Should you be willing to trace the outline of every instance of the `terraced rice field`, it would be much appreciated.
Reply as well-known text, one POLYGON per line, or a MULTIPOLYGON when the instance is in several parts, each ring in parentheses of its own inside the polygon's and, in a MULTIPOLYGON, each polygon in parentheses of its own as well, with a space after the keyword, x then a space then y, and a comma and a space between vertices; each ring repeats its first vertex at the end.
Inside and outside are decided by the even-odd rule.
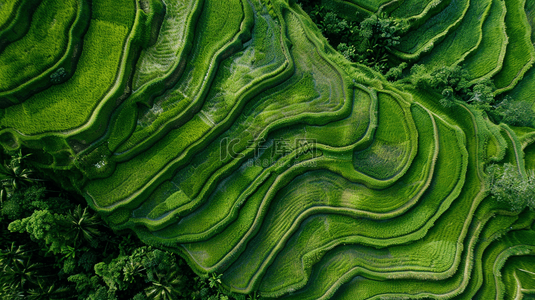
MULTIPOLYGON (((241 295, 256 291, 265 299, 517 299, 535 294, 535 213, 528 210, 513 212, 489 195, 486 169, 492 163, 512 163, 524 176, 535 167, 535 129, 492 124, 486 115, 463 103, 443 108, 436 93, 386 81, 380 73, 346 60, 331 47, 296 1, 272 0, 185 1, 167 0, 130 0, 10 1, 0 4, 0 144, 7 150, 33 151, 36 165, 55 174, 59 183, 80 193, 116 230, 133 230, 143 241, 179 253, 198 274, 220 273, 224 287, 241 295), (14 33, 9 24, 27 24, 26 29, 14 33), (33 2, 35 10, 20 10, 33 2)), ((463 65, 471 74, 471 80, 494 79, 498 94, 534 103, 533 0, 397 0, 387 1, 347 0, 335 4, 350 6, 362 13, 384 12, 407 22, 407 29, 393 53, 402 61, 426 65, 431 70, 444 66, 463 65)))

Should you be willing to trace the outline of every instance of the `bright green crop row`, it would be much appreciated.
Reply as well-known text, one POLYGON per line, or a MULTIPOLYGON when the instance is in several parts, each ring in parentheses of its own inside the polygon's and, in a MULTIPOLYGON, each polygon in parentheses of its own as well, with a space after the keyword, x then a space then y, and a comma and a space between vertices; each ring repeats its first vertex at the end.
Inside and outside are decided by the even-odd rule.
POLYGON ((210 1, 206 3, 195 25, 194 39, 187 59, 185 68, 178 83, 159 98, 154 99, 154 102, 159 104, 160 110, 158 118, 147 124, 140 123, 135 127, 133 135, 116 151, 121 152, 130 151, 134 148, 145 149, 154 143, 156 138, 160 138, 170 130, 171 124, 179 124, 185 122, 200 109, 204 97, 215 74, 216 68, 214 66, 219 64, 223 57, 225 51, 232 53, 241 45, 248 35, 247 29, 251 16, 246 13, 239 0, 227 2, 210 1), (243 24, 245 28, 239 28, 243 24), (210 79, 205 82, 205 78, 210 79))
POLYGON ((76 0, 66 1, 43 0, 36 11, 33 17, 33 21, 27 34, 21 39, 8 45, 0 57, 0 92, 4 92, 14 88, 22 83, 27 81, 36 76, 45 70, 53 66, 66 50, 66 46, 68 42, 68 34, 69 28, 73 25, 77 11, 76 0))
MULTIPOLYGON (((350 226, 354 230, 347 231, 347 229, 332 227, 334 228, 331 234, 340 234, 344 235, 344 232, 349 232, 354 231, 371 236, 370 237, 369 240, 374 240, 378 233, 377 230, 378 229, 384 230, 382 234, 388 234, 389 235, 393 233, 392 230, 385 230, 376 224, 375 226, 367 227, 366 229, 356 230, 358 224, 350 224, 357 220, 350 218, 345 218, 346 220, 339 225, 346 224, 342 226, 350 226), (351 222, 349 223, 349 219, 351 222)), ((256 249, 255 240, 257 239, 254 239, 248 243, 250 245, 246 251, 250 251, 251 255, 255 255, 262 250, 261 249, 253 250, 256 249)), ((277 218, 281 218, 292 219, 280 214, 273 210, 269 216, 277 216, 277 218)), ((265 224, 273 224, 273 226, 287 226, 279 221, 273 220, 273 222, 268 222, 265 224)), ((272 232, 272 230, 267 230, 267 226, 266 229, 261 229, 260 232, 264 232, 266 234, 259 234, 259 236, 266 236, 264 235, 272 232), (265 232, 261 230, 266 230, 265 232)), ((393 228, 403 229, 407 229, 407 227, 399 224, 396 224, 393 228)), ((320 196, 317 201, 320 201, 325 198, 334 200, 332 196, 328 197, 320 196)), ((229 279, 236 284, 241 281, 237 278, 233 280, 229 279)), ((230 274, 235 274, 238 276, 243 276, 238 272, 230 272, 230 274)), ((257 259, 251 258, 251 263, 248 263, 249 266, 253 261, 257 263, 257 259)), ((290 206, 291 201, 285 200, 280 203, 288 203, 290 206)), ((287 211, 292 211, 290 210, 281 208, 280 212, 287 211)), ((295 183, 290 186, 294 186, 296 190, 299 190, 295 183)), ((264 243, 267 241, 264 239, 263 239, 257 241, 264 243)), ((301 208, 304 205, 296 205, 295 207, 301 208)), ((414 226, 415 222, 413 217, 411 221, 414 226)), ((237 269, 242 264, 237 264, 236 267, 237 269)), ((330 225, 332 226, 336 226, 336 222, 330 225)), ((315 209, 310 209, 311 214, 315 209)), ((382 223, 383 226, 389 223, 382 223)), ((344 209, 340 209, 340 212, 344 211, 344 209)), ((245 259, 242 253, 242 258, 240 259, 245 259)), ((316 177, 315 176, 311 176, 311 179, 316 177)), ((306 217, 307 213, 302 217, 306 217)), ((300 224, 298 222, 293 224, 300 224)), ((331 235, 331 239, 334 237, 331 235)), ((273 239, 277 241, 279 239, 273 239)), ((365 220, 360 220, 360 222, 365 220)))
POLYGON ((344 1, 356 4, 367 10, 368 10, 372 12, 376 12, 380 6, 390 1, 391 0, 344 0, 344 1))
POLYGON ((199 1, 173 1, 165 0, 165 14, 156 43, 142 52, 138 61, 133 81, 133 89, 137 91, 141 87, 155 81, 159 81, 163 78, 167 78, 183 59, 182 51, 187 50, 186 43, 187 38, 191 39, 191 32, 194 27, 192 24, 195 16, 199 9, 199 1))
MULTIPOLYGON (((480 235, 480 241, 474 249, 467 249, 467 251, 463 251, 462 267, 459 268, 453 277, 441 281, 427 280, 423 278, 408 280, 395 280, 377 281, 366 278, 360 278, 356 277, 352 283, 360 283, 347 285, 341 289, 339 294, 341 299, 367 299, 373 297, 372 299, 378 299, 389 296, 392 297, 430 297, 442 299, 449 299, 454 296, 457 299, 472 299, 478 288, 478 283, 481 284, 481 256, 488 245, 499 236, 504 227, 509 227, 518 218, 515 216, 507 216, 496 215, 496 218, 490 218, 496 214, 494 213, 489 214, 488 207, 478 212, 485 227, 479 227, 483 229, 480 235), (467 253, 473 251, 473 256, 467 253)), ((479 239, 475 238, 471 238, 469 243, 474 243, 479 239)), ((476 230, 471 234, 478 234, 476 230)))
MULTIPOLYGON (((181 182, 180 184, 181 188, 185 190, 187 194, 192 196, 197 194, 202 187, 205 180, 198 180, 202 178, 207 178, 213 174, 210 169, 215 170, 221 165, 219 154, 220 141, 219 140, 206 149, 207 155, 202 155, 192 163, 192 170, 195 170, 195 176, 189 176, 181 180, 180 178, 175 181, 181 182), (208 169, 199 168, 200 165, 209 166, 208 169), (216 156, 209 154, 211 153, 216 153, 216 156)), ((251 130, 260 130, 270 122, 263 119, 256 115, 252 115, 257 123, 264 122, 264 125, 260 126, 256 125, 251 126, 249 130, 238 128, 232 131, 237 132, 233 135, 241 142, 233 147, 235 150, 240 149, 246 149, 248 140, 247 135, 239 136, 241 134, 251 130)), ((296 81, 288 81, 289 88, 296 89, 310 89, 311 85, 309 75, 301 78, 296 78, 296 81)), ((194 220, 203 216, 213 219, 211 222, 218 220, 217 214, 222 213, 229 210, 224 208, 222 209, 213 208, 209 207, 210 211, 212 208, 216 214, 203 212, 202 216, 198 216, 190 220, 194 220)), ((216 202, 219 206, 231 204, 223 201, 216 202)), ((182 228, 187 231, 190 226, 185 223, 182 228)), ((250 176, 255 172, 246 172, 251 174, 245 177, 253 178, 250 176)), ((277 92, 282 94, 286 91, 283 89, 277 92)), ((292 101, 301 101, 298 97, 292 101)), ((180 231, 174 233, 174 234, 178 236, 180 231)), ((169 231, 169 235, 173 235, 172 231, 169 231)), ((269 102, 277 100, 278 99, 273 99, 269 102)), ((205 194, 204 188, 202 194, 205 194)), ((249 185, 245 183, 241 185, 249 185)), ((187 168, 185 173, 188 173, 187 168)), ((208 229, 210 226, 206 225, 208 229)), ((194 231, 196 229, 191 227, 194 231)), ((268 154, 271 152, 265 152, 268 154)))
MULTIPOLYGON (((466 228, 470 221, 465 221, 462 216, 470 216, 469 211, 473 211, 474 207, 469 200, 477 193, 477 189, 473 189, 475 183, 471 183, 475 171, 473 167, 468 168, 472 169, 468 174, 466 188, 461 195, 460 199, 439 220, 422 241, 411 244, 405 247, 413 250, 407 252, 413 255, 418 255, 417 246, 419 243, 425 245, 426 240, 433 241, 433 236, 438 237, 441 241, 445 240, 449 237, 454 238, 458 235, 453 232, 460 229, 459 225, 464 222, 464 228, 466 228), (459 217, 462 217, 456 222, 450 221, 459 217), (465 202, 460 200, 465 198, 465 202), (445 222, 449 225, 441 224, 445 222)), ((321 273, 313 273, 310 279, 314 282, 326 282, 329 284, 314 284, 304 289, 302 293, 298 293, 284 298, 290 299, 316 299, 323 295, 332 295, 332 293, 340 284, 348 281, 356 275, 363 275, 368 278, 374 278, 384 273, 370 272, 369 267, 365 266, 349 269, 346 263, 341 264, 344 254, 340 254, 338 261, 338 268, 333 265, 325 266, 322 264, 321 273), (331 274, 338 271, 337 275, 331 274), (325 270, 329 270, 329 275, 325 270), (326 290, 325 286, 330 289, 326 290), (345 273, 346 275, 340 276, 345 273)), ((394 282, 381 281, 382 289, 379 285, 379 282, 373 282, 375 287, 364 288, 358 285, 358 280, 347 287, 357 292, 351 296, 347 295, 341 299, 364 299, 376 294, 379 298, 387 295, 380 292, 384 291, 395 297, 402 297, 403 293, 410 294, 417 292, 418 285, 405 281, 393 290, 394 282), (365 291, 374 294, 361 294, 365 291)), ((419 274, 408 272, 400 273, 401 278, 406 277, 412 277, 422 279, 437 278, 433 273, 417 275, 419 274)), ((388 260, 397 252, 392 252, 399 247, 390 247, 388 252, 383 255, 377 254, 374 260, 388 260)), ((439 262, 447 257, 446 253, 442 250, 438 250, 437 255, 431 265, 435 267, 440 267, 439 262)), ((431 283, 424 283, 420 286, 425 295, 431 291, 431 283)), ((336 264, 337 260, 333 257, 334 260, 330 259, 328 260, 324 259, 325 264, 336 264)), ((393 279, 394 273, 387 268, 388 272, 383 275, 393 279)), ((430 250, 424 250, 423 255, 429 255, 434 252, 430 250)), ((409 265, 422 261, 418 259, 412 261, 409 265)), ((472 151, 477 149, 476 145, 471 146, 472 151)), ((457 257, 460 259, 461 252, 457 251, 457 257)), ((399 266, 399 262, 395 262, 392 266, 399 266)), ((362 256, 359 252, 356 257, 362 256)), ((433 246, 432 242, 427 246, 433 246)), ((449 270, 455 271, 455 267, 449 270)), ((463 118, 462 114, 458 117, 463 118)), ((443 263, 447 263, 446 259, 443 263)))
POLYGON ((90 46, 85 48, 80 59, 76 72, 68 82, 62 85, 55 86, 34 96, 21 105, 7 108, 1 125, 5 127, 12 127, 28 134, 50 131, 60 131, 69 129, 88 118, 87 114, 95 108, 95 100, 103 97, 116 72, 116 68, 121 56, 123 43, 117 42, 123 40, 128 32, 126 28, 115 26, 109 23, 93 20, 85 38, 85 43, 90 46), (78 100, 74 103, 72 99, 78 100), (95 68, 99 69, 98 73, 95 68))
POLYGON ((0 58, 3 71, 5 75, 5 85, 1 89, 0 98, 10 105, 24 101, 29 97, 53 84, 57 84, 66 81, 75 70, 83 35, 88 26, 90 15, 90 4, 86 1, 71 1, 67 7, 59 4, 66 4, 51 0, 42 2, 34 16, 34 20, 27 34, 21 39, 8 45, 0 58), (27 60, 37 61, 28 66, 27 60))
POLYGON ((415 132, 411 131, 405 121, 409 116, 404 115, 403 111, 392 97, 386 94, 379 93, 379 119, 378 128, 375 134, 374 141, 370 147, 360 152, 355 152, 353 159, 353 164, 356 169, 365 174, 378 179, 385 179, 393 177, 401 171, 406 165, 412 163, 409 159, 412 150, 410 141, 415 132))
MULTIPOLYGON (((332 199, 330 206, 340 206, 362 210, 377 211, 380 206, 384 206, 383 212, 395 212, 396 214, 383 213, 384 217, 398 215, 398 207, 401 213, 416 204, 426 189, 427 185, 416 185, 412 188, 402 184, 402 182, 420 182, 429 184, 432 177, 435 155, 439 153, 437 147, 434 152, 430 146, 434 144, 435 132, 430 117, 421 109, 416 108, 413 112, 420 133, 419 152, 406 176, 402 177, 393 187, 383 190, 369 190, 361 188, 357 185, 346 184, 334 189, 327 195, 318 198, 318 202, 322 198, 332 199), (431 167, 431 170, 421 170, 426 167, 431 167), (429 176, 428 180, 425 176, 429 176)), ((345 228, 337 222, 332 222, 323 215, 312 218, 313 221, 305 221, 297 233, 292 235, 286 246, 277 257, 265 274, 261 288, 265 295, 277 296, 290 289, 297 289, 303 285, 310 274, 310 269, 326 250, 335 246, 332 234, 339 229, 342 234, 345 228), (330 226, 324 226, 325 222, 330 226), (309 228, 312 225, 314 229, 309 228)), ((310 174, 310 182, 326 176, 321 176, 310 174)), ((291 199, 281 199, 282 203, 291 201, 291 199)), ((292 189, 298 190, 295 182, 292 189)))
POLYGON ((463 0, 459 1, 453 1, 445 8, 437 14, 429 19, 423 24, 403 35, 400 40, 400 43, 392 53, 404 60, 413 60, 419 58, 422 54, 430 51, 434 46, 445 38, 448 33, 457 28, 468 10, 470 1, 468 0, 463 0))
MULTIPOLYGON (((70 80, 63 84, 52 87, 28 99, 21 105, 13 106, 6 109, 4 117, 0 122, 1 126, 17 128, 21 132, 28 135, 51 131, 62 131, 78 127, 87 121, 100 100, 104 97, 112 85, 120 63, 128 34, 128 28, 119 26, 109 22, 93 19, 84 38, 85 47, 80 57, 76 71, 70 80)), ((133 2, 128 0, 118 4, 124 10, 133 2)), ((93 5, 97 5, 100 1, 93 1, 93 5)), ((134 13, 134 7, 129 12, 134 13)))
POLYGON ((512 89, 518 83, 533 64, 535 57, 535 49, 530 39, 532 31, 525 14, 524 8, 526 0, 514 0, 505 2, 507 10, 507 15, 505 19, 506 33, 509 39, 503 63, 503 68, 493 78, 495 84, 498 89, 496 93, 501 93, 512 89))
POLYGON ((18 5, 19 5, 24 1, 16 0, 3 1, 0 7, 0 29, 6 28, 8 24, 9 25, 10 20, 16 16, 16 13, 14 13, 16 10, 18 5))
POLYGON ((535 281, 533 277, 532 267, 535 263, 535 256, 529 255, 522 256, 514 256, 508 259, 507 263, 502 271, 502 277, 505 287, 505 295, 510 295, 514 299, 519 299, 524 296, 524 299, 528 298, 527 295, 535 293, 535 281))
MULTIPOLYGON (((90 22, 82 40, 68 80, 35 93, 25 101, 0 110, 0 142, 6 149, 36 152, 30 158, 65 184, 72 184, 115 230, 132 230, 146 243, 178 252, 199 275, 221 274, 222 288, 243 294, 258 291, 263 298, 300 299, 388 299, 411 298, 454 299, 500 299, 522 290, 512 282, 529 283, 528 277, 517 276, 519 266, 529 268, 530 260, 511 261, 510 255, 525 254, 534 233, 528 230, 535 219, 535 212, 513 213, 489 195, 485 170, 489 164, 513 163, 523 175, 535 167, 535 130, 492 124, 493 110, 487 114, 459 100, 451 108, 440 105, 441 94, 419 89, 405 82, 388 82, 382 74, 361 64, 349 62, 329 44, 296 1, 271 0, 191 1, 151 0, 92 0, 90 22)), ((435 67, 464 63, 477 77, 505 76, 510 60, 522 67, 527 66, 510 55, 511 43, 530 42, 523 34, 532 33, 523 21, 535 6, 522 1, 472 0, 335 0, 322 2, 341 16, 352 15, 350 21, 358 20, 374 11, 390 13, 408 23, 395 59, 435 67)), ((529 95, 531 90, 530 71, 518 86, 518 94, 529 95)), ((59 6, 57 0, 42 0, 58 8, 46 12, 50 18, 74 7, 59 6)), ((0 68, 14 68, 5 52, 0 51, 0 68)), ((48 19, 37 17, 33 24, 43 32, 48 19)), ((73 14, 62 18, 64 28, 73 27, 73 14)), ((24 39, 11 42, 7 49, 35 35, 31 29, 24 39)))
POLYGON ((19 39, 27 32, 30 26, 32 15, 42 0, 5 0, 0 5, 0 52, 10 43, 19 39))
MULTIPOLYGON (((428 3, 425 3, 425 1, 421 1, 425 6, 422 11, 420 11, 416 14, 412 8, 415 7, 415 3, 410 3, 412 2, 404 3, 407 1, 398 2, 399 7, 406 7, 409 11, 408 15, 404 16, 399 16, 409 25, 402 30, 405 31, 415 29, 424 24, 431 18, 435 16, 450 5, 452 1, 450 0, 441 1, 437 0, 434 0, 428 3)), ((418 10, 418 5, 416 5, 416 9, 418 10)))
POLYGON ((418 61, 425 65, 430 69, 434 69, 446 66, 456 65, 463 61, 466 56, 476 49, 480 43, 483 36, 482 26, 488 15, 491 6, 492 0, 484 1, 472 1, 465 15, 456 30, 456 34, 449 34, 444 40, 434 47, 433 51, 427 56, 418 61))
POLYGON ((405 1, 394 1, 382 10, 384 11, 388 11, 390 15, 395 18, 405 19, 419 15, 423 13, 432 3, 437 1, 431 0, 407 0, 405 1))
POLYGON ((471 79, 475 80, 483 77, 490 78, 501 69, 506 50, 508 39, 505 28, 505 17, 507 12, 505 4, 505 1, 493 0, 491 6, 489 14, 482 27, 483 36, 478 48, 475 52, 464 61, 463 67, 470 72, 471 79))

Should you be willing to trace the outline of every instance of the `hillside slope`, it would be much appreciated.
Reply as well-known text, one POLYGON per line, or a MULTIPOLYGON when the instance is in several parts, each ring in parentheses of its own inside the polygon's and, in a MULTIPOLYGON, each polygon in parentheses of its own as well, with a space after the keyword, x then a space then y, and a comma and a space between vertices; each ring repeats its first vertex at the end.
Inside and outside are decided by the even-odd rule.
MULTIPOLYGON (((274 0, 115 0, 75 0, 66 2, 43 0, 35 12, 29 15, 29 30, 19 39, 6 40, 4 51, 0 47, 0 73, 11 80, 0 87, 0 143, 6 151, 22 149, 32 154, 33 163, 68 188, 76 190, 117 230, 133 230, 144 242, 178 252, 198 274, 219 273, 225 288, 245 295, 257 290, 263 298, 298 299, 504 299, 519 299, 535 290, 533 279, 535 247, 535 214, 528 210, 513 212, 489 195, 486 171, 490 163, 512 164, 525 179, 535 168, 535 129, 492 124, 486 114, 460 101, 448 108, 439 104, 440 94, 405 84, 388 82, 379 72, 349 61, 333 49, 296 1, 274 0), (38 55, 12 58, 9 50, 23 47, 41 32, 48 32, 58 44, 47 61, 17 77, 9 76, 21 64, 40 59, 38 55), (46 19, 62 15, 62 22, 56 23, 46 19)), ((472 79, 493 78, 500 94, 533 102, 533 49, 531 0, 371 1, 336 1, 369 12, 384 11, 410 25, 393 54, 403 61, 424 64, 430 69, 462 64, 474 74, 472 79)), ((17 17, 19 2, 10 6, 14 17, 0 16, 0 23, 17 17)))

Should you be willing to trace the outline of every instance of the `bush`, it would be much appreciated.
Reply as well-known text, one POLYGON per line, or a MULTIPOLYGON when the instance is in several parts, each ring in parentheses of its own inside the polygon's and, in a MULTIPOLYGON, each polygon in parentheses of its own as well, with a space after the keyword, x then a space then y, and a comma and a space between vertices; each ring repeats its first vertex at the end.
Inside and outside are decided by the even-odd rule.
POLYGON ((425 66, 416 64, 411 69, 410 82, 415 86, 422 89, 430 89, 442 95, 440 102, 443 106, 448 107, 453 105, 455 100, 463 101, 472 105, 475 107, 484 111, 489 111, 494 101, 494 95, 495 87, 491 80, 484 79, 474 83, 469 82, 470 75, 468 71, 459 66, 448 67, 444 66, 430 73, 425 66))
POLYGON ((55 84, 61 83, 66 77, 67 75, 65 68, 61 67, 62 68, 58 68, 55 72, 50 75, 51 82, 55 84))
POLYGON ((532 171, 525 179, 513 164, 506 163, 504 166, 493 165, 489 166, 487 170, 489 174, 486 184, 493 198, 500 202, 505 202, 513 212, 519 212, 528 207, 533 210, 535 207, 535 189, 533 188, 535 185, 535 175, 532 171))
POLYGON ((401 78, 402 76, 403 70, 407 67, 407 63, 406 62, 402 62, 399 66, 391 68, 386 72, 385 77, 390 81, 395 81, 401 78))
POLYGON ((528 127, 535 127, 535 114, 532 108, 533 104, 529 102, 525 101, 513 101, 511 98, 507 97, 495 107, 495 115, 499 121, 507 124, 515 126, 528 127))

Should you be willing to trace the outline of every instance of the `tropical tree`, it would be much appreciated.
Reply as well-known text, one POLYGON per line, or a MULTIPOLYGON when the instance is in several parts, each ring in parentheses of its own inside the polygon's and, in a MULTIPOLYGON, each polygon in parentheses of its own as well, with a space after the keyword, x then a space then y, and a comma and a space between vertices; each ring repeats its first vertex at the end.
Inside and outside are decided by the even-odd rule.
POLYGON ((179 299, 184 296, 183 292, 184 288, 184 276, 179 274, 179 270, 175 268, 169 272, 161 273, 156 273, 153 280, 151 281, 151 285, 145 289, 145 293, 147 298, 153 300, 168 300, 179 299))
POLYGON ((51 300, 68 299, 72 299, 76 297, 73 294, 71 289, 65 286, 59 286, 54 283, 50 285, 39 281, 37 288, 29 289, 27 299, 32 300, 51 300))
POLYGON ((32 261, 31 256, 29 257, 21 261, 17 260, 13 263, 9 265, 5 265, 3 269, 0 272, 0 284, 7 284, 10 288, 15 289, 23 290, 30 285, 34 286, 39 284, 38 280, 42 279, 47 276, 41 271, 48 266, 42 263, 37 263, 32 261))
POLYGON ((18 263, 22 263, 30 258, 30 252, 25 250, 23 245, 16 245, 13 241, 10 246, 6 249, 0 251, 0 268, 5 269, 6 267, 10 267, 18 263))
POLYGON ((22 151, 18 151, 18 155, 14 156, 7 162, 0 164, 0 198, 2 202, 11 194, 13 190, 16 190, 20 187, 38 180, 39 179, 32 178, 34 171, 31 169, 24 166, 23 161, 31 154, 22 155, 22 151))
POLYGON ((496 200, 507 204, 512 211, 519 212, 528 206, 531 210, 535 209, 535 175, 532 171, 525 176, 520 173, 516 167, 511 164, 507 163, 504 166, 492 165, 488 167, 487 186, 491 194, 496 200))
POLYGON ((535 113, 533 112, 532 103, 525 101, 513 101, 510 97, 505 97, 501 102, 494 106, 495 109, 494 114, 497 118, 499 122, 502 122, 514 126, 531 127, 535 126, 535 113))
POLYGON ((97 242, 96 237, 100 235, 100 231, 98 229, 102 222, 99 216, 95 214, 90 214, 86 206, 82 211, 81 205, 79 205, 72 211, 70 211, 62 221, 62 225, 68 228, 67 234, 74 240, 74 246, 78 245, 83 239, 90 244, 89 245, 95 246, 97 242))

